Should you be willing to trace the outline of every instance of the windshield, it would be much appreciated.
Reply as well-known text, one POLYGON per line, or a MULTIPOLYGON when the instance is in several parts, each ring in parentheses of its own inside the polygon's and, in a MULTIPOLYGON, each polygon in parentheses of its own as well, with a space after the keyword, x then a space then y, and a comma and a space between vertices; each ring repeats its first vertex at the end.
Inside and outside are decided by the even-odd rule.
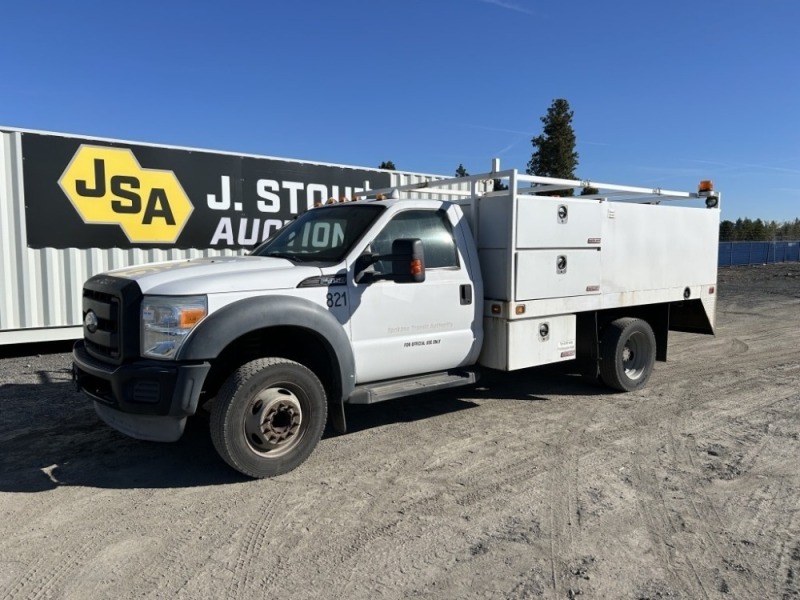
POLYGON ((276 257, 303 262, 339 262, 376 219, 385 207, 378 205, 351 205, 320 207, 308 211, 279 231, 276 236, 270 239, 252 251, 251 255, 276 257))

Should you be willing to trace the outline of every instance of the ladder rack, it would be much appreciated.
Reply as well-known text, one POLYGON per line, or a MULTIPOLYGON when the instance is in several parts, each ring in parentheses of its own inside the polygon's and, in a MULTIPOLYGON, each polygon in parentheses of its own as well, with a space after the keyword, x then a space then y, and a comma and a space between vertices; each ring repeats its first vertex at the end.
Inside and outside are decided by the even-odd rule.
POLYGON ((398 198, 402 193, 419 192, 464 197, 470 197, 504 193, 493 191, 494 180, 505 180, 510 189, 516 189, 516 194, 553 197, 552 192, 572 190, 575 199, 596 199, 653 204, 663 201, 704 199, 708 208, 718 208, 720 194, 712 190, 694 192, 690 192, 597 182, 589 180, 575 180, 546 177, 523 174, 515 169, 499 171, 499 159, 494 159, 491 172, 463 177, 446 178, 381 189, 366 190, 357 194, 363 197, 374 197, 380 194, 388 198, 398 198), (587 186, 598 190, 597 194, 579 195, 587 186))

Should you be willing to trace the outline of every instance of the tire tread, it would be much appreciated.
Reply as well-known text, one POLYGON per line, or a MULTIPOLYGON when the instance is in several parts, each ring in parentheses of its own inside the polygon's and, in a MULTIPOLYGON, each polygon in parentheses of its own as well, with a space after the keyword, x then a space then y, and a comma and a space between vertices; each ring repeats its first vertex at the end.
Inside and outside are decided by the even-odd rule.
POLYGON ((617 361, 618 343, 631 327, 640 324, 644 324, 644 331, 651 344, 651 351, 655 356, 655 339, 652 329, 647 321, 633 317, 623 317, 613 321, 607 325, 602 337, 600 369, 600 377, 607 386, 619 391, 626 392, 637 390, 645 386, 652 372, 653 360, 640 379, 632 383, 624 374, 620 372, 617 361))
MULTIPOLYGON (((219 402, 220 398, 231 398, 237 395, 240 390, 254 376, 265 369, 280 365, 289 365, 303 369, 312 377, 323 392, 322 415, 323 425, 314 436, 312 447, 318 443, 324 430, 324 424, 327 418, 327 402, 324 396, 324 388, 319 380, 313 372, 302 364, 280 357, 270 357, 257 359, 249 362, 236 369, 228 378, 221 387, 212 408, 210 423, 210 431, 213 445, 222 459, 230 466, 241 473, 254 478, 264 478, 284 473, 291 469, 281 470, 267 474, 253 470, 236 458, 236 454, 226 433, 231 417, 231 410, 227 410, 229 402, 219 402)), ((294 468, 303 462, 305 458, 298 463, 294 468)))

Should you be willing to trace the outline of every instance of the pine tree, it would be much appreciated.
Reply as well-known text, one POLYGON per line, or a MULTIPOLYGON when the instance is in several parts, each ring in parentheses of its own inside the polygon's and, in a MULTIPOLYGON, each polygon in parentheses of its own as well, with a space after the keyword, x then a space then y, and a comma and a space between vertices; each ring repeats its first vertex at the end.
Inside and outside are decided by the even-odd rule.
POLYGON ((460 178, 461 177, 467 177, 470 175, 469 174, 461 162, 455 172, 455 176, 460 178))
MULTIPOLYGON (((527 173, 531 175, 552 177, 568 179, 575 179, 574 173, 578 163, 578 154, 575 149, 576 138, 572 125, 573 111, 571 111, 567 100, 559 98, 553 101, 546 114, 541 120, 544 126, 542 134, 533 138, 531 142, 535 149, 528 164, 527 173)), ((573 195, 572 189, 555 193, 559 195, 573 195)))
POLYGON ((392 170, 396 170, 396 168, 393 162, 391 161, 383 161, 379 166, 378 168, 381 169, 392 170))
POLYGON ((751 239, 755 241, 762 241, 767 239, 767 234, 764 222, 760 218, 755 220, 752 227, 751 239))
POLYGON ((720 223, 719 236, 719 241, 734 241, 735 237, 735 227, 733 222, 729 220, 725 220, 720 223))
POLYGON ((500 191, 507 190, 509 189, 507 184, 503 183, 503 179, 493 179, 494 183, 493 190, 496 191, 500 191))

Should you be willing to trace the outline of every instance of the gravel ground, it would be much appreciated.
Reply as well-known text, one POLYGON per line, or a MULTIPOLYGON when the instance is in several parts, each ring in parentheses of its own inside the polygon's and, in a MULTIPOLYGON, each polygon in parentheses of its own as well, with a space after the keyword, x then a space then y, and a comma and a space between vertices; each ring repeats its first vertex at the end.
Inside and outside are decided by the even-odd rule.
POLYGON ((181 442, 163 445, 128 440, 99 422, 87 400, 72 391, 65 345, 3 348, 0 371, 0 598, 407 598, 695 598, 792 599, 800 595, 800 264, 722 269, 716 336, 671 335, 668 363, 659 363, 645 391, 614 395, 548 368, 489 375, 478 386, 351 410, 348 435, 327 435, 304 466, 275 480, 247 481, 226 467, 213 450, 203 415, 192 419, 181 442))

